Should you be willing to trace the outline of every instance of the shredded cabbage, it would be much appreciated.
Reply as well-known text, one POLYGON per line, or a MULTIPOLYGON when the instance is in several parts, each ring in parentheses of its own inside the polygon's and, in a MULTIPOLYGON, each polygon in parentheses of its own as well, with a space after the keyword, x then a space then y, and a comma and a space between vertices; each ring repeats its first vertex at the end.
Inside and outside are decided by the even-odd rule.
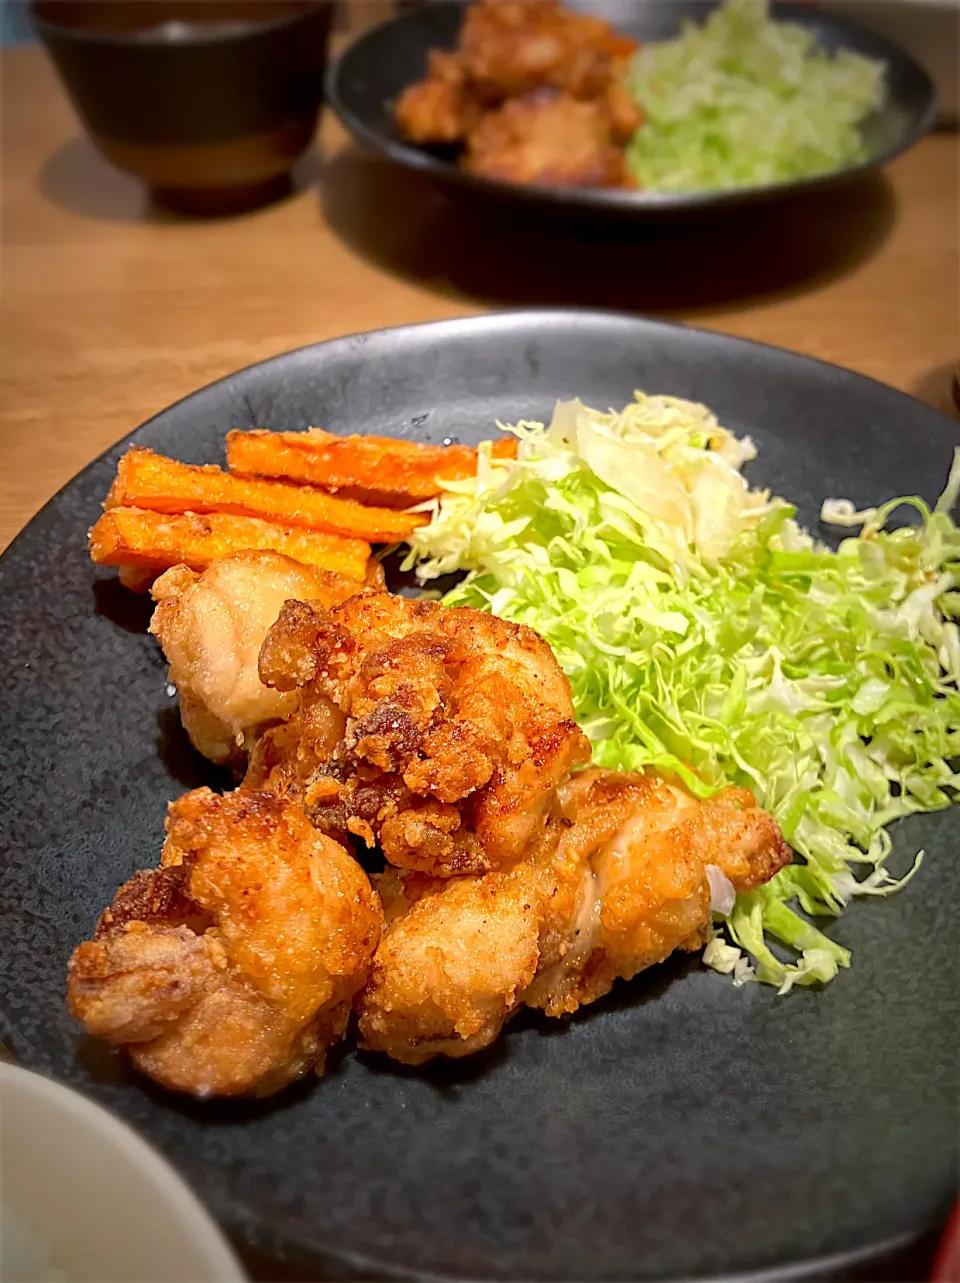
POLYGON ((795 24, 770 20, 769 0, 728 0, 700 26, 687 21, 677 39, 644 47, 635 57, 627 76, 627 87, 647 116, 628 149, 628 167, 643 188, 665 191, 703 190, 774 184, 830 171, 865 158, 867 149, 858 126, 884 100, 884 65, 847 49, 832 53, 820 47, 812 33, 795 24))
POLYGON ((551 645, 570 679, 578 718, 591 738, 596 763, 611 768, 673 771, 700 797, 729 784, 751 787, 760 804, 773 812, 798 858, 767 885, 743 895, 718 919, 730 940, 711 939, 704 959, 740 983, 753 978, 781 988, 827 981, 850 962, 849 952, 812 924, 811 917, 837 916, 855 896, 885 895, 902 885, 884 867, 893 845, 887 827, 900 816, 947 807, 960 795, 960 777, 949 764, 960 752, 960 532, 948 513, 960 489, 960 448, 944 495, 934 509, 915 497, 855 515, 852 505, 831 501, 825 508, 846 523, 862 519, 864 529, 832 551, 801 530, 787 501, 749 488, 740 470, 756 449, 724 430, 706 408, 676 398, 640 394, 621 412, 598 413, 577 401, 558 404, 550 426, 524 421, 508 429, 519 438, 517 460, 496 460, 481 446, 477 478, 449 484, 428 525, 413 534, 408 560, 424 583, 453 570, 470 573, 443 601, 476 607, 534 627, 551 645), (915 510, 920 524, 887 530, 889 517, 902 503, 915 510))

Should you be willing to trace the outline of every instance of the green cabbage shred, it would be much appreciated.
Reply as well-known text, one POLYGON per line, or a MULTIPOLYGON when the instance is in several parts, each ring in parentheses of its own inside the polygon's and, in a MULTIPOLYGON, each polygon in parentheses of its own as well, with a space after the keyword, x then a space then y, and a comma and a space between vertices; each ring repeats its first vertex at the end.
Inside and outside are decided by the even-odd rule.
POLYGON ((506 429, 519 437, 517 460, 497 460, 482 446, 477 478, 449 484, 427 525, 413 535, 408 560, 423 584, 451 571, 469 572, 443 601, 482 609, 534 627, 552 646, 571 683, 578 718, 592 740, 595 763, 609 768, 674 772, 700 797, 728 785, 745 786, 775 815, 796 856, 769 884, 739 897, 705 949, 705 961, 740 983, 754 978, 780 989, 828 981, 851 962, 849 952, 812 922, 835 918, 854 898, 885 895, 903 885, 887 871, 891 822, 908 814, 942 809, 959 799, 960 777, 950 766, 960 751, 960 532, 949 514, 960 489, 960 448, 936 508, 912 497, 857 514, 846 500, 825 501, 822 519, 862 529, 831 551, 800 529, 790 503, 749 487, 740 470, 756 454, 752 442, 729 434, 706 408, 677 398, 640 394, 621 412, 600 413, 577 402, 558 403, 551 425, 523 422, 506 429), (902 504, 914 510, 919 522, 890 530, 889 517, 902 504))
POLYGON ((700 26, 687 21, 677 39, 644 47, 634 58, 627 76, 628 89, 647 117, 628 145, 628 166, 642 188, 676 192, 777 184, 834 170, 865 159, 868 149, 858 126, 884 100, 884 65, 847 49, 830 52, 820 46, 811 32, 796 24, 774 21, 769 17, 769 0, 728 0, 700 26))

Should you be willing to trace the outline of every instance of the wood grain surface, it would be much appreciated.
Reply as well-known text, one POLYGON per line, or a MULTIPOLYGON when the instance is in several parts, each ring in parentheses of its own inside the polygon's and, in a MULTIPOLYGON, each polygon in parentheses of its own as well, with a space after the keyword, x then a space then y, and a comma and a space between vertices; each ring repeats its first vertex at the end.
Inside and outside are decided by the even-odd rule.
POLYGON ((106 165, 87 140, 40 47, 27 47, 0 54, 2 227, 0 289, 3 396, 0 400, 0 548, 83 464, 165 405, 217 377, 288 348, 350 332, 518 305, 594 305, 663 316, 795 349, 866 373, 948 409, 952 368, 958 357, 958 150, 956 133, 933 134, 881 175, 828 195, 747 217, 654 235, 644 231, 613 237, 487 219, 354 149, 328 112, 289 200, 255 213, 211 224, 183 221, 152 208, 140 184, 106 165))

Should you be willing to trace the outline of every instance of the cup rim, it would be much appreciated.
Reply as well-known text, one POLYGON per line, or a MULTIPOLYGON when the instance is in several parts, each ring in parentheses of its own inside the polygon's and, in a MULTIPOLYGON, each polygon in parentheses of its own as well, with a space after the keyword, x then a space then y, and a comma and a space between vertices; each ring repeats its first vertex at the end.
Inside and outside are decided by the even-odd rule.
POLYGON ((302 7, 278 17, 243 22, 242 27, 227 33, 219 32, 199 33, 181 44, 151 36, 148 28, 146 33, 126 33, 91 30, 54 21, 37 12, 46 0, 29 0, 28 10, 31 23, 38 35, 90 44, 109 45, 121 48, 131 47, 168 49, 241 43, 293 25, 330 7, 333 0, 297 0, 302 7))

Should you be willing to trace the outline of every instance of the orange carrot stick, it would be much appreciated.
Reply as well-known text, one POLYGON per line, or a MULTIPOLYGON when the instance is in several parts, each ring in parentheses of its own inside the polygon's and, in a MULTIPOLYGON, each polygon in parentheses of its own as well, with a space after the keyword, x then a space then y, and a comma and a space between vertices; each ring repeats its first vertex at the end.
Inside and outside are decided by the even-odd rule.
POLYGON ((158 571, 180 563, 200 571, 216 559, 244 550, 275 550, 300 562, 337 572, 362 584, 365 578, 370 547, 365 541, 264 521, 256 518, 217 513, 202 515, 191 513, 169 515, 130 507, 114 507, 105 512, 90 531, 90 558, 98 564, 145 568, 158 571))
MULTIPOLYGON (((477 450, 463 445, 437 446, 391 438, 371 436, 340 437, 316 428, 301 432, 231 431, 226 438, 227 465, 236 475, 272 477, 308 483, 344 497, 392 508, 408 507, 440 495, 443 481, 467 479, 477 473, 477 450)), ((499 458, 515 457, 517 441, 511 437, 495 441, 492 454, 499 458)))
POLYGON ((303 527, 367 542, 400 543, 428 519, 424 515, 403 514, 387 509, 369 507, 304 486, 275 481, 241 479, 215 466, 192 466, 165 457, 145 448, 133 447, 120 460, 115 481, 103 507, 108 510, 118 507, 132 507, 167 513, 217 513, 256 518, 285 525, 303 527))

